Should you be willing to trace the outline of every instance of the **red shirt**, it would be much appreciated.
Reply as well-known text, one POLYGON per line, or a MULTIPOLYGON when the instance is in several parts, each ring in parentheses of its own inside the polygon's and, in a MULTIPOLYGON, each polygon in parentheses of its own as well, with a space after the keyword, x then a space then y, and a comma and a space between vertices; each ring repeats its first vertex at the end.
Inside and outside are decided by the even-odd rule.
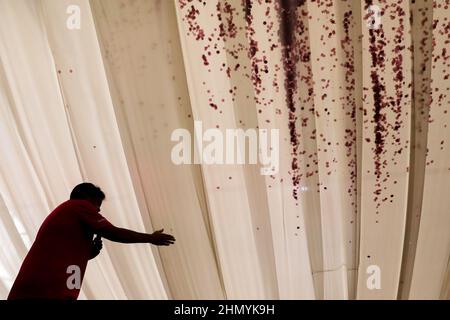
POLYGON ((35 240, 22 265, 7 299, 77 299, 80 290, 67 285, 68 279, 76 273, 70 266, 79 266, 81 279, 79 283, 82 282, 87 264, 90 257, 93 235, 99 230, 112 225, 102 216, 94 205, 85 200, 68 200, 55 208, 44 221, 39 230, 35 240))

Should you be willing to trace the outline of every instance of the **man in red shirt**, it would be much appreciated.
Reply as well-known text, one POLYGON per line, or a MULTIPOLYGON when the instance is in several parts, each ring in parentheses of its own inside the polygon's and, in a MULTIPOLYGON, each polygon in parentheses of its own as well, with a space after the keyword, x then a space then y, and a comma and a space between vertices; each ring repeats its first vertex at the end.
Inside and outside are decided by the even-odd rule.
POLYGON ((102 202, 106 197, 101 189, 90 183, 83 183, 76 186, 71 193, 69 200, 61 204, 50 213, 41 226, 35 240, 24 261, 9 294, 8 299, 62 299, 77 300, 88 260, 92 259, 97 256, 102 248, 101 236, 111 241, 123 243, 148 243, 160 246, 174 244, 175 238, 171 235, 163 233, 162 229, 151 234, 136 232, 131 230, 115 227, 99 213, 102 202), (78 277, 78 281, 72 281, 78 277))

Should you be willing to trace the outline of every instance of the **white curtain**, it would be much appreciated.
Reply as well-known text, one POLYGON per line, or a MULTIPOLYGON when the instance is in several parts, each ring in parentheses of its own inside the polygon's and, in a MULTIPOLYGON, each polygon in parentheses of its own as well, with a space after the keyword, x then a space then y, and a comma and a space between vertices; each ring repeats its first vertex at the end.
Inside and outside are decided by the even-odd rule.
POLYGON ((450 88, 449 1, 253 0, 0 0, 0 241, 0 298, 5 298, 39 226, 49 212, 68 197, 73 186, 85 180, 95 183, 105 191, 107 199, 102 207, 103 214, 115 225, 147 232, 162 228, 176 237, 176 244, 168 247, 106 243, 101 255, 89 263, 81 299, 446 299, 450 298, 450 199, 446 193, 450 188, 450 130, 447 126, 450 88), (171 159, 173 130, 185 127, 194 137, 194 121, 201 121, 204 129, 279 129, 279 173, 261 176, 259 165, 175 165, 171 159), (371 8, 380 26, 369 26, 371 8), (380 288, 373 288, 369 282, 380 275, 380 288), (69 25, 80 17, 80 29, 69 25))

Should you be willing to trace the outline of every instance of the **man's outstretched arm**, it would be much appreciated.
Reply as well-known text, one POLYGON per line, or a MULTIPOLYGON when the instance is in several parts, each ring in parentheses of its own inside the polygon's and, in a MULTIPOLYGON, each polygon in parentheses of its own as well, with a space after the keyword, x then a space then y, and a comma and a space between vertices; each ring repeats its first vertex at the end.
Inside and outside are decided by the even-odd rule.
POLYGON ((156 231, 152 234, 142 233, 123 228, 119 228, 111 225, 96 231, 98 235, 111 241, 122 243, 148 243, 160 246, 167 246, 175 242, 175 238, 171 235, 163 233, 163 229, 156 231))

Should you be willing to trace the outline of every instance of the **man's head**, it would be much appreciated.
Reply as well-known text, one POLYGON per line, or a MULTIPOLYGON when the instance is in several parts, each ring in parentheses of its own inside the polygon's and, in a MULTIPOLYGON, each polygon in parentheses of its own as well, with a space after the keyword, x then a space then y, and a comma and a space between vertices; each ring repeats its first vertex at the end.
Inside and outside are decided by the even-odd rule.
POLYGON ((105 195, 103 191, 98 187, 91 183, 81 183, 76 186, 72 191, 70 195, 70 200, 86 200, 90 202, 100 210, 101 203, 105 199, 105 195))

